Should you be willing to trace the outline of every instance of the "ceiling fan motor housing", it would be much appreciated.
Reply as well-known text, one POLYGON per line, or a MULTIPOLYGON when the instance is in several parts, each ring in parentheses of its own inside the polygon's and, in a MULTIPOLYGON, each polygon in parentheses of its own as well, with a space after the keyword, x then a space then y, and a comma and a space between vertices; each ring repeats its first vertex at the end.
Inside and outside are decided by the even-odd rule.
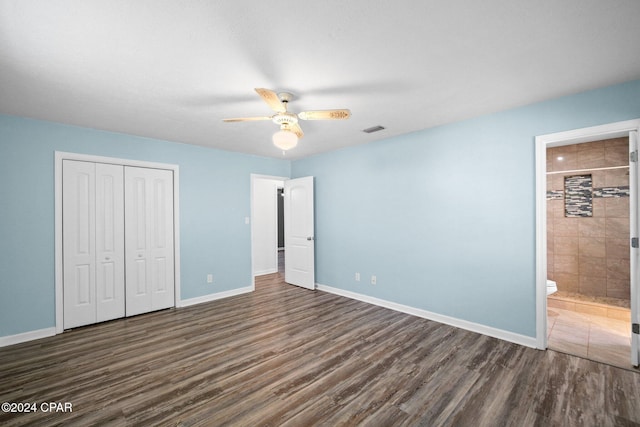
POLYGON ((279 113, 274 116, 272 120, 275 124, 282 125, 292 125, 297 123, 298 119, 296 115, 288 112, 282 112, 284 113, 279 113))

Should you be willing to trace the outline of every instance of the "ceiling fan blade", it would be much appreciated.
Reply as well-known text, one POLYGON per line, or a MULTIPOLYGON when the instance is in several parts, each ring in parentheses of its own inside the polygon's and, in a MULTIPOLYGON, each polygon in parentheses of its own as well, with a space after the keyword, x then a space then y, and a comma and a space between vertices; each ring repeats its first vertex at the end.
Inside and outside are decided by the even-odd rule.
POLYGON ((288 128, 297 135, 300 140, 303 136, 304 138, 304 133, 299 125, 300 124, 295 123, 288 128))
POLYGON ((255 88, 255 90, 260 96, 268 105, 270 108, 279 113, 286 112, 286 107, 280 100, 277 94, 269 89, 259 88, 255 88))
POLYGON ((350 110, 346 109, 337 109, 333 110, 328 110, 306 111, 299 113, 298 116, 300 119, 307 120, 339 120, 348 119, 351 115, 350 110))
POLYGON ((256 117, 236 118, 231 118, 223 119, 223 122, 236 122, 255 121, 270 120, 273 118, 265 116, 263 117, 256 117))

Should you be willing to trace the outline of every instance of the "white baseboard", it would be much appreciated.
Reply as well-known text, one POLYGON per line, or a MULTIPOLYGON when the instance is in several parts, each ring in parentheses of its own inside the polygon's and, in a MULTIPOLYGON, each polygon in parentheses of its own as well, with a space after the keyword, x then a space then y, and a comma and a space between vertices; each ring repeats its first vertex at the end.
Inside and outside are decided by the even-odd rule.
MULTIPOLYGON (((489 336, 536 349, 536 337, 530 337, 456 318, 451 317, 404 305, 357 293, 321 284, 315 284, 318 290, 327 292, 412 315, 489 336)), ((52 327, 4 337, 0 337, 0 347, 7 346, 56 335, 56 328, 52 327)), ((254 291, 254 286, 240 288, 180 301, 179 307, 185 307, 247 293, 254 291)))
POLYGON ((54 327, 31 331, 19 334, 8 336, 0 337, 0 347, 8 346, 25 342, 48 337, 56 335, 56 331, 55 327, 54 327))
MULTIPOLYGON (((56 335, 56 328, 52 327, 9 336, 0 337, 0 347, 8 346, 25 342, 56 335)), ((177 307, 185 307, 211 301, 251 292, 255 289, 251 286, 232 290, 179 301, 177 307)))
POLYGON ((212 301, 242 294, 247 293, 254 292, 254 286, 249 286, 245 287, 217 293, 206 295, 199 297, 183 300, 180 301, 178 307, 185 307, 212 301))
POLYGON ((278 269, 276 268, 274 269, 270 269, 258 271, 254 273, 254 276, 259 276, 269 274, 277 273, 278 271, 278 269))
POLYGON ((464 320, 404 305, 357 293, 321 284, 316 284, 317 289, 323 291, 346 297, 397 311, 434 321, 478 333, 532 348, 537 348, 537 342, 535 337, 531 337, 511 332, 464 320))

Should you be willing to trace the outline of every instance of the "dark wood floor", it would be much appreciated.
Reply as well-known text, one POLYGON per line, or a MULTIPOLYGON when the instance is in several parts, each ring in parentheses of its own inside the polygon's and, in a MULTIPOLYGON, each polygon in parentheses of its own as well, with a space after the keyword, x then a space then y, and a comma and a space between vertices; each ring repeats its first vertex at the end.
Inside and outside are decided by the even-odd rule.
POLYGON ((100 425, 261 426, 360 425, 383 426, 478 426, 637 425, 640 421, 640 374, 552 351, 539 351, 320 291, 309 291, 282 283, 279 273, 259 278, 256 292, 181 309, 173 309, 82 328, 53 337, 0 349, 0 402, 71 402, 73 413, 0 413, 0 425, 100 425))

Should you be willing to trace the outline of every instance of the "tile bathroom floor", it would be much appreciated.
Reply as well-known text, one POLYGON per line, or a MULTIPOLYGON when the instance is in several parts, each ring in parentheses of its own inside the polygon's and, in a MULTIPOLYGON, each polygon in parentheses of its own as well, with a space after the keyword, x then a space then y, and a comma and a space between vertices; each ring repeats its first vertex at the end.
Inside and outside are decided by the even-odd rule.
POLYGON ((547 313, 548 337, 548 348, 554 350, 627 369, 635 370, 630 364, 630 343, 631 329, 629 321, 621 320, 552 307, 548 307, 547 313))

